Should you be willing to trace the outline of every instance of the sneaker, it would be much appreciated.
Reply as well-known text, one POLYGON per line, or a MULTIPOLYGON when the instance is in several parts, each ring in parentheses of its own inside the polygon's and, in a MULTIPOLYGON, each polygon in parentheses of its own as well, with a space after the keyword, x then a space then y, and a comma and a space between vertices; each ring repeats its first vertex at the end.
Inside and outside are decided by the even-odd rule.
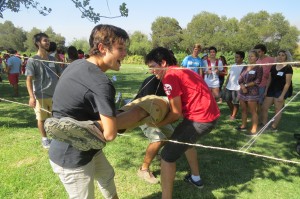
POLYGON ((155 177, 152 172, 151 173, 149 169, 145 170, 141 170, 141 168, 139 168, 137 174, 139 177, 152 184, 156 184, 159 183, 159 180, 156 178, 155 177))
POLYGON ((50 148, 51 140, 49 139, 45 139, 47 140, 42 140, 42 144, 43 148, 48 149, 50 148))
POLYGON ((202 179, 201 179, 198 181, 194 181, 192 178, 191 174, 187 174, 184 178, 184 181, 187 182, 188 182, 196 187, 200 189, 204 187, 204 185, 202 179))
POLYGON ((58 141, 65 142, 73 146, 73 147, 83 151, 87 151, 91 149, 101 149, 105 147, 106 141, 103 134, 93 121, 78 121, 74 119, 68 117, 64 117, 60 119, 54 118, 48 118, 45 122, 44 126, 47 134, 48 134, 58 141))

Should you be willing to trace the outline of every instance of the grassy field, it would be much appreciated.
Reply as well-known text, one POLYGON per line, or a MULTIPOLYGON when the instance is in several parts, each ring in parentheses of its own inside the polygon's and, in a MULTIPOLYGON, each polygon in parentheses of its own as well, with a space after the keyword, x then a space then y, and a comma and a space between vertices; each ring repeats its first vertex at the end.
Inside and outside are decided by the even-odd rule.
MULTIPOLYGON (((201 191, 182 181, 182 179, 188 170, 188 166, 184 157, 177 162, 177 172, 174 187, 174 198, 178 199, 221 198, 231 199, 238 198, 275 199, 296 199, 300 197, 300 164, 286 163, 232 152, 209 149, 198 147, 199 160, 201 173, 205 186, 201 191)), ((47 150, 42 148, 40 136, 36 127, 36 122, 33 110, 27 106, 1 101, 0 106, 0 198, 5 199, 37 198, 60 199, 68 198, 58 177, 53 173, 49 164, 47 150)), ((119 197, 123 199, 145 199, 160 198, 161 194, 160 184, 151 185, 139 179, 136 174, 138 168, 141 164, 148 141, 139 129, 135 129, 124 136, 120 136, 114 141, 108 144, 104 151, 116 171, 116 181, 119 197)), ((298 96, 286 107, 277 133, 264 132, 248 151, 264 155, 300 162, 299 156, 295 151, 296 140, 292 137, 294 133, 300 133, 300 96, 298 96)), ((227 148, 238 149, 245 145, 250 138, 237 131, 233 130, 242 120, 230 121, 225 119, 229 114, 227 106, 223 102, 220 106, 222 115, 216 129, 198 142, 203 145, 227 148)), ((117 79, 115 85, 117 92, 122 92, 124 97, 133 98, 142 80, 149 75, 143 66, 124 66, 119 73, 109 72, 108 76, 116 75, 117 79)), ((24 75, 20 80, 20 97, 12 99, 12 89, 3 74, 4 80, 0 85, 0 97, 12 101, 27 104, 28 100, 24 75)), ((293 83, 295 95, 300 89, 300 69, 294 69, 293 83)), ((160 170, 159 162, 155 160, 151 168, 159 178, 160 170)), ((103 198, 96 188, 96 198, 103 198)))

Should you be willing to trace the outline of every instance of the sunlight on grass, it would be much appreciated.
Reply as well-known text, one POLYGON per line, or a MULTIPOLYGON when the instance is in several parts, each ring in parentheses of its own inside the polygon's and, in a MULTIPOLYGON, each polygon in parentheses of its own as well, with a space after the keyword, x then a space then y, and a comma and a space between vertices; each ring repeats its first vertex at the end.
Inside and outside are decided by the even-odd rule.
MULTIPOLYGON (((199 160, 201 175, 205 183, 204 189, 198 190, 181 180, 188 171, 188 166, 185 157, 180 158, 177 164, 177 171, 174 186, 174 198, 186 199, 213 198, 255 198, 259 199, 290 198, 295 199, 300 197, 300 166, 237 153, 201 148, 197 148, 199 160)), ((52 198, 66 199, 67 195, 57 175, 54 174, 49 163, 48 151, 42 148, 40 135, 37 129, 34 111, 28 107, 4 102, 0 102, 0 145, 1 149, 0 158, 0 198, 6 199, 41 198, 52 198)), ((138 178, 137 171, 142 163, 145 150, 149 142, 144 136, 140 129, 137 128, 118 137, 113 142, 109 142, 104 149, 105 154, 115 169, 116 175, 115 179, 120 199, 149 199, 162 197, 160 184, 150 185, 138 178)), ((299 119, 300 115, 300 95, 284 110, 278 133, 264 132, 249 149, 248 152, 256 153, 289 160, 299 161, 299 157, 295 151, 296 140, 292 137, 294 133, 300 133, 299 119)), ((229 121, 225 118, 229 115, 228 106, 224 103, 219 106, 222 114, 216 129, 200 140, 199 144, 224 148, 239 149, 249 141, 249 137, 233 129, 241 123, 240 114, 236 121, 229 121)), ((146 66, 123 65, 120 72, 107 72, 108 77, 115 75, 117 79, 114 83, 117 92, 122 92, 124 98, 132 98, 136 93, 142 80, 149 75, 146 66)), ((10 97, 11 88, 4 77, 4 84, 1 84, 1 97, 27 104, 28 100, 25 86, 24 75, 21 79, 21 97, 15 99, 10 97)), ((300 90, 300 70, 294 70, 293 82, 294 86, 294 94, 300 90)), ((150 168, 159 179, 160 176, 160 163, 156 158, 150 168)), ((96 187, 95 192, 95 199, 103 198, 96 187)), ((270 117, 275 114, 271 109, 270 117)))

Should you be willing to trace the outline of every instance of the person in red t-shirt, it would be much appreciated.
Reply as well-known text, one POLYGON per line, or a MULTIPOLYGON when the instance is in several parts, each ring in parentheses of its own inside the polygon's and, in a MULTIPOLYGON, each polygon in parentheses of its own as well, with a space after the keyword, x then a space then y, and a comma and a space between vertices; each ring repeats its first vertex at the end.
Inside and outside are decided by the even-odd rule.
MULTIPOLYGON (((208 133, 213 129, 220 114, 217 104, 208 87, 201 76, 188 69, 182 69, 177 66, 177 61, 172 52, 167 49, 162 47, 154 48, 149 54, 146 55, 145 62, 149 67, 152 73, 163 82, 165 92, 168 97, 170 105, 170 111, 163 120, 155 125, 159 127, 176 121, 183 115, 183 120, 175 129, 173 134, 170 139, 185 143, 195 143, 202 136, 208 133)), ((161 172, 162 194, 162 198, 167 199, 172 197, 173 187, 176 171, 176 160, 180 158, 181 155, 185 153, 187 159, 190 166, 191 172, 185 176, 185 181, 189 182, 199 188, 203 188, 203 183, 200 177, 197 158, 197 152, 195 148, 185 144, 179 144, 171 142, 167 142, 161 153, 161 172)))

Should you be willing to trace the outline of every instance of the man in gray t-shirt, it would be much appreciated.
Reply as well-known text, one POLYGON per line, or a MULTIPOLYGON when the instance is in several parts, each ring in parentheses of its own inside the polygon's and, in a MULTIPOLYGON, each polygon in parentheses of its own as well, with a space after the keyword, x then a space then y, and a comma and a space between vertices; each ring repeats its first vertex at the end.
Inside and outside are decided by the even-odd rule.
POLYGON ((47 118, 51 117, 52 105, 52 97, 57 83, 59 78, 60 72, 60 66, 54 63, 55 58, 48 55, 49 44, 50 45, 48 36, 44 33, 39 33, 34 36, 34 43, 38 50, 37 54, 28 60, 26 67, 25 75, 27 75, 26 84, 30 99, 29 100, 29 106, 34 108, 36 116, 37 121, 37 125, 42 137, 42 144, 44 148, 49 148, 50 144, 50 141, 47 137, 44 127, 44 122, 47 118))

